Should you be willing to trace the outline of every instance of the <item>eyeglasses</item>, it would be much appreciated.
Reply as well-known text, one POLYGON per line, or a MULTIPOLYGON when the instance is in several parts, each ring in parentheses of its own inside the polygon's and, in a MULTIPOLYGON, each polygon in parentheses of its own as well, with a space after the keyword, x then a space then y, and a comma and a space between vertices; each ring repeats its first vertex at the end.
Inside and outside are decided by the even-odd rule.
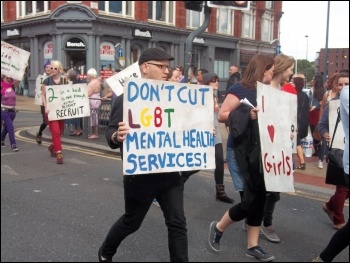
POLYGON ((219 79, 217 78, 213 78, 212 80, 211 78, 209 82, 214 82, 212 83, 219 82, 219 79))
POLYGON ((169 65, 158 64, 150 63, 145 63, 148 64, 155 65, 156 66, 163 71, 167 70, 166 69, 170 70, 170 69, 169 65))
POLYGON ((55 68, 51 67, 51 70, 58 70, 58 68, 55 68))

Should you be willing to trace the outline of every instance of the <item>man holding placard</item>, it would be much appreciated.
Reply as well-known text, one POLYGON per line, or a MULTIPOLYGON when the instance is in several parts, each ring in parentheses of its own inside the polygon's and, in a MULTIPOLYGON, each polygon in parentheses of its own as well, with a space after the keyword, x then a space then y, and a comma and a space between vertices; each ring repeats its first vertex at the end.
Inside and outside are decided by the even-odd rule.
MULTIPOLYGON (((119 246, 124 239, 131 234, 139 229, 152 203, 154 197, 156 197, 162 208, 168 230, 168 239, 169 245, 170 261, 175 262, 188 262, 188 247, 186 223, 184 212, 183 195, 185 178, 178 172, 158 172, 160 173, 137 174, 124 175, 124 186, 125 212, 113 225, 98 252, 98 258, 100 262, 112 262, 112 258, 116 253, 119 246)), ((166 81, 169 70, 169 61, 174 60, 174 58, 162 50, 155 48, 151 48, 146 50, 142 53, 138 62, 143 79, 166 81)), ((129 133, 130 127, 123 120, 123 112, 124 94, 118 96, 111 113, 109 125, 106 131, 106 138, 109 145, 112 149, 120 148, 123 158, 123 143, 129 133)))

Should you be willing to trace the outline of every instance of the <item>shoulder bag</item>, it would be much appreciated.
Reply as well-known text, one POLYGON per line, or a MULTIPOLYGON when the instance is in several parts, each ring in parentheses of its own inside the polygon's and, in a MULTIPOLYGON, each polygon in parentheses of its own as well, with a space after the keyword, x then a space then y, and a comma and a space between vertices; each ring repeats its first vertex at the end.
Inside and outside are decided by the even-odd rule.
POLYGON ((326 174, 326 184, 338 185, 347 186, 345 179, 343 164, 343 149, 332 148, 332 143, 333 145, 334 138, 338 124, 340 121, 340 111, 338 108, 338 114, 333 134, 327 157, 327 162, 328 162, 326 174))

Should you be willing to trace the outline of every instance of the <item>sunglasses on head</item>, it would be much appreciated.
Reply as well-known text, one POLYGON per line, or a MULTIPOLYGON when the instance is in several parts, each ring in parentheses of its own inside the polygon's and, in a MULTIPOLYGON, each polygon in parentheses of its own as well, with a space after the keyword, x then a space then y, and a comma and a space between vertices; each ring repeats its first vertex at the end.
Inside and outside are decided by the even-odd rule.
POLYGON ((55 68, 51 67, 51 70, 58 70, 58 68, 55 68))

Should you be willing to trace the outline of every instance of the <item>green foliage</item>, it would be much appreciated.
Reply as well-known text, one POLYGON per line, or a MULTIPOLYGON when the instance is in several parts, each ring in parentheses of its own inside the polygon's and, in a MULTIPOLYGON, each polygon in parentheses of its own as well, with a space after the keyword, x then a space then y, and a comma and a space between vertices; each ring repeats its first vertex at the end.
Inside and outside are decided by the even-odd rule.
POLYGON ((300 74, 304 74, 306 78, 307 82, 310 82, 313 77, 315 74, 315 69, 314 62, 309 62, 308 60, 304 59, 298 59, 297 62, 297 73, 300 74))

